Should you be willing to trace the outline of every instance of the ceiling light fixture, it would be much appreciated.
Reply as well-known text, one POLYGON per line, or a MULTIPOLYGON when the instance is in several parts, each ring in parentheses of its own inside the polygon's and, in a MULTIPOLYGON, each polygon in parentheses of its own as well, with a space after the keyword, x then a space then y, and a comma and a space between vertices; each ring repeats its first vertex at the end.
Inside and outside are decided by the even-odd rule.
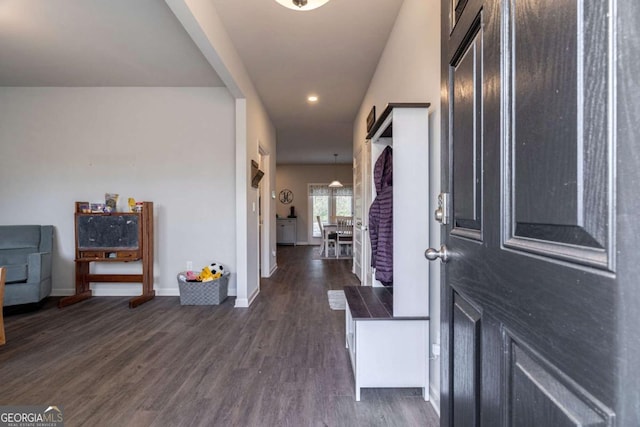
MULTIPOLYGON (((330 183, 329 186, 331 188, 338 188, 343 187, 343 184, 337 179, 336 179, 330 183)), ((338 154, 336 152, 334 155, 334 172, 337 176, 337 158, 338 154)))
POLYGON ((318 101, 318 96, 314 95, 309 95, 311 96, 308 96, 307 100, 310 102, 314 103, 318 101))
POLYGON ((330 0, 275 0, 281 5, 290 9, 300 11, 307 11, 315 9, 325 4, 330 0))

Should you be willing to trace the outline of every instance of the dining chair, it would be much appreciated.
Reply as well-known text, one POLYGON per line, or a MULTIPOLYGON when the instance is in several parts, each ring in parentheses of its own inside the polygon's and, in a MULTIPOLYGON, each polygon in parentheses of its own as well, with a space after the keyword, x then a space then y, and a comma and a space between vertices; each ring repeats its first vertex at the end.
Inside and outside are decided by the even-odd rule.
POLYGON ((328 256, 329 245, 332 244, 335 252, 336 248, 336 244, 337 232, 328 232, 322 224, 320 216, 317 216, 317 222, 319 226, 321 235, 323 240, 323 253, 325 257, 329 257, 328 256))
POLYGON ((336 259, 340 256, 342 252, 341 248, 344 246, 347 254, 351 254, 353 247, 353 217, 337 217, 337 227, 336 250, 336 259))
POLYGON ((6 340, 4 327, 4 323, 2 309, 4 301, 5 280, 6 268, 2 267, 0 269, 0 345, 5 344, 6 340))

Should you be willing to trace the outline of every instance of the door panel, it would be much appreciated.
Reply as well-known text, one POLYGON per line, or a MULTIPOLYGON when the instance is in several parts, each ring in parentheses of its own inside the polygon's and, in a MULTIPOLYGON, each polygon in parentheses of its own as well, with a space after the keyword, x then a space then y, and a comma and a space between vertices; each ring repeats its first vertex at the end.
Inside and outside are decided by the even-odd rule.
POLYGON ((631 0, 469 0, 456 12, 457 1, 442 0, 442 114, 443 191, 450 193, 452 221, 443 227, 442 239, 450 255, 442 270, 442 381, 441 426, 640 425, 640 408, 630 396, 637 395, 640 381, 627 375, 640 365, 640 331, 627 325, 640 323, 640 285, 640 257, 633 243, 640 234, 638 187, 640 180, 640 149, 635 136, 640 117, 640 87, 637 83, 640 59, 629 53, 640 51, 640 33, 637 29, 640 6, 631 0), (626 128, 616 124, 623 117, 626 128))
POLYGON ((479 399, 477 399, 479 388, 480 360, 480 313, 475 309, 458 294, 454 294, 453 321, 453 348, 452 353, 453 369, 457 374, 453 380, 452 392, 454 397, 453 402, 453 426, 479 426, 479 399))
POLYGON ((547 361, 538 359, 515 341, 510 338, 507 345, 511 347, 509 368, 510 372, 509 405, 510 425, 526 427, 551 426, 564 427, 578 427, 582 426, 599 427, 611 426, 613 422, 613 416, 596 401, 591 398, 584 390, 555 370, 547 361))
POLYGON ((481 240, 482 177, 482 109, 477 107, 481 106, 482 98, 482 33, 478 22, 472 31, 474 35, 470 38, 468 47, 462 50, 461 56, 450 69, 452 98, 451 105, 452 110, 451 114, 454 127, 452 134, 452 149, 453 165, 460 165, 452 167, 453 175, 453 212, 454 228, 453 233, 475 239, 481 240))
POLYGON ((452 24, 455 25, 458 21, 461 16, 465 6, 466 6, 467 0, 450 0, 453 2, 452 4, 454 12, 452 15, 453 20, 452 24))
POLYGON ((543 255, 613 270, 610 242, 613 184, 609 162, 612 151, 611 126, 607 93, 609 89, 609 62, 612 57, 608 43, 609 24, 606 17, 612 12, 606 2, 540 0, 510 1, 511 13, 505 13, 510 35, 503 44, 503 58, 513 66, 504 70, 505 102, 512 107, 511 115, 505 115, 509 136, 505 152, 508 173, 506 197, 507 246, 543 255))

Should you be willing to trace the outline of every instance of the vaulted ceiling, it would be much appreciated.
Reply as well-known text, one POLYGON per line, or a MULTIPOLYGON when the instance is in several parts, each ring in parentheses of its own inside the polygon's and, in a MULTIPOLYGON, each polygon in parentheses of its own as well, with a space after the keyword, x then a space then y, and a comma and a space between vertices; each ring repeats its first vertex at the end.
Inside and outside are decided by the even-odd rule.
MULTIPOLYGON (((211 0, 216 8, 276 128, 278 149, 278 163, 334 163, 333 153, 339 153, 339 162, 351 162, 353 123, 403 0, 334 0, 313 11, 301 12, 284 8, 273 0, 211 0), (318 102, 310 105, 306 97, 312 94, 318 95, 318 102)), ((164 2, 155 0, 0 0, 0 86, 223 86, 221 81, 164 2)))
POLYGON ((222 82, 165 3, 159 0, 0 0, 0 86, 223 86, 222 82))

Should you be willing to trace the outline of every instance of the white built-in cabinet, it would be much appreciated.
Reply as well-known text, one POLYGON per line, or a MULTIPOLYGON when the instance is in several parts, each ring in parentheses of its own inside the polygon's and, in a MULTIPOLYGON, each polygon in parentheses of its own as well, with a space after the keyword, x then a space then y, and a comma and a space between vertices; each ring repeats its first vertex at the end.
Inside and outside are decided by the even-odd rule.
POLYGON ((297 236, 297 218, 278 218, 276 222, 276 240, 277 244, 286 245, 295 245, 297 236))
MULTIPOLYGON (((345 290, 347 305, 345 324, 346 343, 354 372, 356 400, 360 400, 360 389, 366 387, 422 387, 424 399, 428 401, 429 373, 429 265, 424 256, 424 251, 429 245, 429 121, 428 114, 429 104, 388 104, 372 128, 368 136, 371 146, 371 171, 374 171, 375 162, 388 144, 393 150, 393 238, 394 276, 392 293, 367 287, 345 290)), ((375 199, 375 185, 371 185, 374 192, 371 199, 375 199)), ((380 286, 379 282, 373 280, 374 286, 380 286)))

